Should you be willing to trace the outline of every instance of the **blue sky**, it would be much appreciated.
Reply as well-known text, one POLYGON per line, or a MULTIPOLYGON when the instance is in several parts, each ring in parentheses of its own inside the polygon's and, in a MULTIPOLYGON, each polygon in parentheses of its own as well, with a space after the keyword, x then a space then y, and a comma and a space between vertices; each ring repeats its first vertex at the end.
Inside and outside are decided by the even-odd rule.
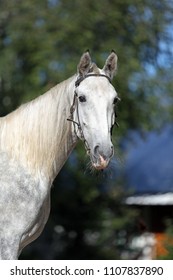
POLYGON ((153 132, 147 133, 145 139, 141 137, 136 133, 132 135, 133 142, 127 156, 125 171, 126 175, 128 188, 135 191, 137 193, 159 193, 173 192, 173 126, 169 125, 160 132, 153 132))

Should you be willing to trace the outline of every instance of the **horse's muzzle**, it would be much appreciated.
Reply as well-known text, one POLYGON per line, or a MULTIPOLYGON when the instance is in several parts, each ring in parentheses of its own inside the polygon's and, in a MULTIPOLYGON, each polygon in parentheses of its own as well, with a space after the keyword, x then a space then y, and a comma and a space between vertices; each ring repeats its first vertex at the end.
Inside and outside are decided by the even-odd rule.
POLYGON ((98 144, 94 149, 94 152, 92 157, 91 155, 91 159, 93 167, 98 170, 104 170, 108 165, 114 153, 114 150, 112 145, 108 151, 104 153, 105 152, 100 151, 100 148, 98 144))
POLYGON ((97 161, 92 163, 93 167, 98 170, 104 170, 108 165, 110 160, 105 160, 100 154, 97 161))

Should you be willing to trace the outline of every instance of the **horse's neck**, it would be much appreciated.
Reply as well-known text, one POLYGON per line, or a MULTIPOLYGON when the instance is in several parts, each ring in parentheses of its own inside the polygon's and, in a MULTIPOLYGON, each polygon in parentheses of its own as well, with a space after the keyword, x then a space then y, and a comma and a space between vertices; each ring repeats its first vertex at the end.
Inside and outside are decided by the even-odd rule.
POLYGON ((76 140, 72 132, 72 124, 67 121, 70 111, 70 106, 72 101, 74 89, 74 83, 75 77, 73 77, 68 80, 63 82, 52 89, 48 92, 27 104, 22 106, 17 110, 5 117, 3 121, 3 128, 1 134, 1 150, 7 152, 12 157, 18 160, 23 165, 29 168, 33 172, 42 172, 52 181, 63 165, 75 144, 76 140))

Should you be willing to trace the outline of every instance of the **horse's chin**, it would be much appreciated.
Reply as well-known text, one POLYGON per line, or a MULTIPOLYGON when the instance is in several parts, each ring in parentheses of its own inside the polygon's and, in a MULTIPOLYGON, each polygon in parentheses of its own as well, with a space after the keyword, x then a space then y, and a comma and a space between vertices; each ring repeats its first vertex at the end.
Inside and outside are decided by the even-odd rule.
POLYGON ((104 159, 100 154, 96 161, 92 161, 92 165, 94 169, 99 170, 103 170, 107 168, 109 163, 109 160, 104 159))

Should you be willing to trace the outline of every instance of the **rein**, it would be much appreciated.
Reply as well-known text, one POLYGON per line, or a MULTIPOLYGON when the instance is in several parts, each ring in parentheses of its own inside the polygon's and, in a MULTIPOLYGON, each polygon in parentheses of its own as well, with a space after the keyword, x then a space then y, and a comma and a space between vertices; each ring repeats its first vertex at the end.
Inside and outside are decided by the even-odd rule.
MULTIPOLYGON (((82 81, 89 77, 103 77, 107 78, 110 83, 111 83, 111 79, 106 75, 102 74, 89 74, 83 77, 80 77, 76 80, 75 84, 75 88, 74 93, 73 102, 70 108, 70 115, 68 119, 67 117, 67 120, 72 122, 74 126, 74 130, 77 137, 76 127, 75 126, 76 124, 80 133, 81 139, 84 143, 86 150, 89 155, 90 151, 90 148, 88 143, 86 139, 85 138, 81 125, 79 116, 78 103, 78 95, 76 91, 76 89, 80 84, 82 81), (77 116, 78 122, 74 121, 74 113, 75 109, 77 112, 77 116)), ((113 125, 111 128, 111 134, 112 136, 113 125)), ((115 124, 118 126, 119 126, 117 122, 115 120, 115 124)), ((115 113, 115 117, 117 117, 116 111, 115 113)))

